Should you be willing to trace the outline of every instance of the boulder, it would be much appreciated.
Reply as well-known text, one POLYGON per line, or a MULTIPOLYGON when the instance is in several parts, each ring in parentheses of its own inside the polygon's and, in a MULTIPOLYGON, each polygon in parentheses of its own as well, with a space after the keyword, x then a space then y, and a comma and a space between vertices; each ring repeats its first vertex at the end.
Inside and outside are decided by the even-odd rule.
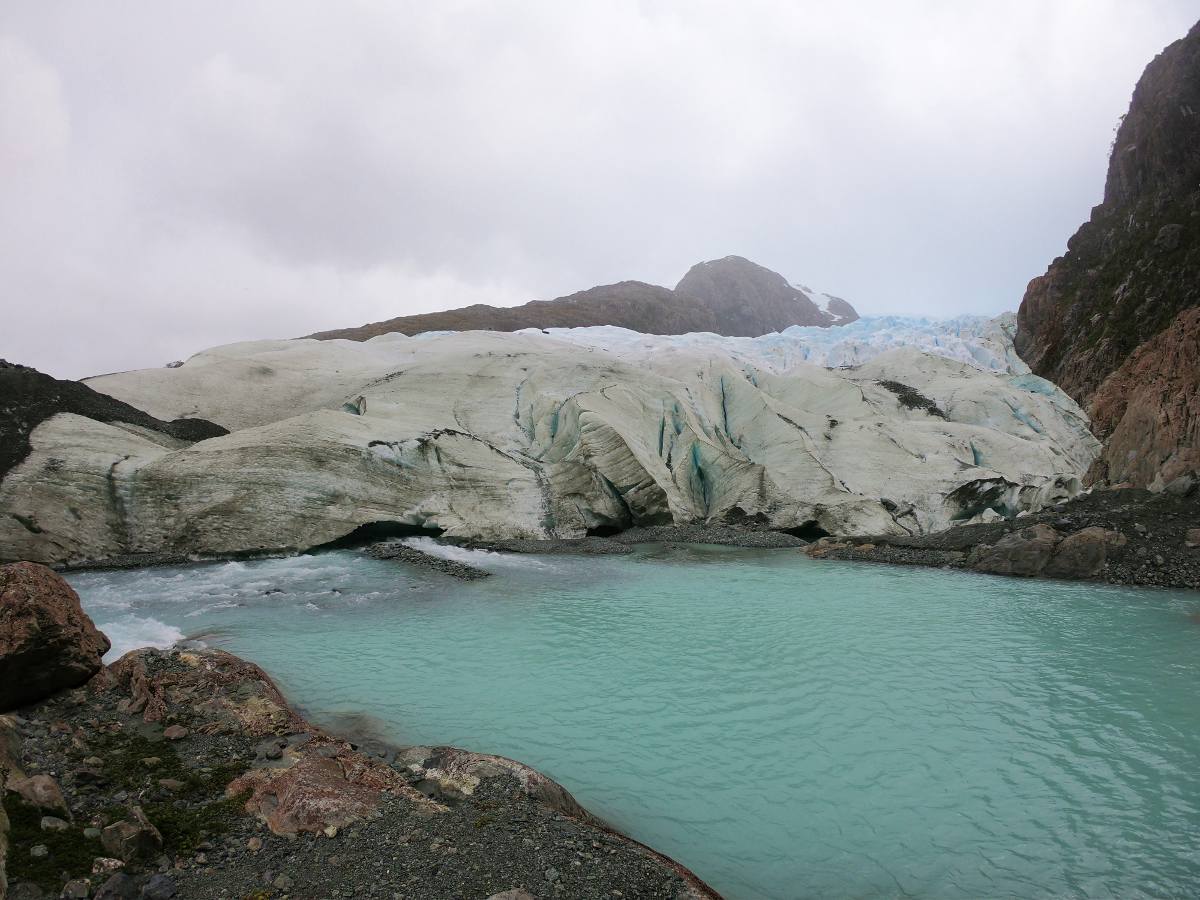
POLYGON ((83 611, 77 594, 62 578, 44 566, 35 563, 19 562, 0 567, 0 711, 36 702, 61 690, 82 685, 102 668, 102 658, 111 644, 83 611))
POLYGON ((153 857, 161 851, 163 843, 161 833, 146 817, 141 808, 135 806, 130 809, 130 817, 119 821, 103 829, 101 836, 101 843, 105 850, 114 857, 129 862, 136 859, 153 857))
POLYGON ((1098 527, 1088 527, 1063 539, 1055 549, 1054 554, 1042 573, 1048 577, 1074 579, 1095 578, 1103 572, 1109 547, 1125 542, 1123 535, 1098 527))
POLYGON ((139 893, 137 885, 133 878, 124 872, 117 872, 107 879, 100 887, 94 896, 93 900, 137 900, 139 893))
POLYGON ((1061 539, 1061 535, 1049 525, 1038 524, 1007 534, 994 545, 978 547, 971 565, 977 571, 995 574, 1026 576, 1035 576, 1041 574, 1052 559, 1056 547, 1061 539))
POLYGON ((37 774, 26 778, 17 777, 8 779, 7 788, 15 793, 25 802, 43 811, 60 814, 70 820, 71 814, 60 786, 50 775, 37 774))
POLYGON ((338 760, 316 756, 305 756, 287 770, 255 770, 236 780, 227 789, 227 795, 234 796, 248 789, 252 792, 246 803, 246 811, 261 817, 274 834, 294 835, 300 832, 319 833, 330 827, 340 828, 376 814, 383 792, 373 785, 353 782, 347 776, 338 760))

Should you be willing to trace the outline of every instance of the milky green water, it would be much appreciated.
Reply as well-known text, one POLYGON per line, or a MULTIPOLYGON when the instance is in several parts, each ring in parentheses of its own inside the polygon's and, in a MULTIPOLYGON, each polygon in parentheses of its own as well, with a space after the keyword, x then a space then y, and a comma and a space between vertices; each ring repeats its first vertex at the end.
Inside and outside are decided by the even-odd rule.
POLYGON ((1200 894, 1200 629, 1188 616, 1200 609, 1200 595, 987 577, 954 572, 811 561, 796 552, 647 546, 631 557, 509 557, 475 554, 496 576, 469 584, 346 551, 293 559, 71 576, 87 608, 119 647, 192 633, 260 663, 317 722, 365 711, 396 742, 453 744, 514 757, 545 771, 614 825, 683 862, 729 898, 856 897, 1188 897, 1200 894))

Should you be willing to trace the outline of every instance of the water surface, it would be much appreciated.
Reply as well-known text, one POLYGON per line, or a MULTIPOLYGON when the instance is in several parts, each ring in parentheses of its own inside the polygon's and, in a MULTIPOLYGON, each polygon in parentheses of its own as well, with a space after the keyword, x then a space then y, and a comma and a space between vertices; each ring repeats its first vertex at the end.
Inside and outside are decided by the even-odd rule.
POLYGON ((812 561, 797 552, 648 546, 629 557, 520 557, 474 554, 496 576, 472 584, 346 551, 292 559, 72 575, 85 607, 121 648, 193 634, 261 664, 318 723, 365 711, 393 741, 447 743, 521 759, 562 782, 591 811, 682 862, 730 898, 857 897, 1180 897, 1200 894, 1200 627, 1188 617, 1200 607, 1200 594, 998 578, 937 570, 812 561))

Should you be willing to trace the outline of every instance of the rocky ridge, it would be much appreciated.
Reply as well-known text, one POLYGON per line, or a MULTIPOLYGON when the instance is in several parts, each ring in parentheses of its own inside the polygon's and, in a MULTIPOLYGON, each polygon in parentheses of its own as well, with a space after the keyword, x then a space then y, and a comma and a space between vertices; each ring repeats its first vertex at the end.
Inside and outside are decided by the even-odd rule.
POLYGON ((853 321, 859 316, 847 301, 788 284, 782 276, 741 257, 733 256, 694 265, 673 290, 633 280, 595 287, 549 301, 533 301, 522 306, 505 308, 477 305, 454 310, 399 317, 376 323, 315 333, 313 338, 365 340, 387 333, 417 334, 432 331, 488 330, 509 332, 530 328, 564 328, 613 325, 648 334, 682 334, 693 332, 756 336, 798 325, 835 326, 853 321))
POLYGON ((1092 482, 1160 487, 1181 474, 1200 469, 1200 306, 1200 22, 1185 37, 1164 49, 1145 69, 1114 140, 1102 202, 1068 242, 1066 255, 1054 260, 1045 274, 1031 281, 1019 309, 1016 348, 1036 373, 1056 383, 1089 411, 1095 433, 1106 445, 1089 477, 1092 482))
POLYGON ((96 900, 190 898, 472 897, 699 898, 718 896, 679 864, 612 830, 586 812, 563 788, 529 767, 508 759, 446 747, 362 746, 315 728, 290 708, 271 680, 257 667, 220 650, 141 650, 128 654, 80 687, 55 693, 0 718, 0 869, 11 898, 76 897, 96 900))
POLYGON ((1114 584, 1200 589, 1200 489, 1195 478, 1183 475, 1162 492, 1133 489, 1096 490, 1034 514, 955 527, 936 534, 916 536, 833 537, 821 539, 807 548, 810 557, 944 567, 1015 576, 1101 581, 1114 584))

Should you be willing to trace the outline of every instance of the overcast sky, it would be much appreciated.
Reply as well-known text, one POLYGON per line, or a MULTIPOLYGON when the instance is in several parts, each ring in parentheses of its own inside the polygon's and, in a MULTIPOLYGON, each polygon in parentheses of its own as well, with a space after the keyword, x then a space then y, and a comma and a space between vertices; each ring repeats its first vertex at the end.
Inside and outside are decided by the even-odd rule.
POLYGON ((0 9, 0 355, 66 378, 166 363, 217 343, 279 337, 479 302, 508 305, 629 278, 673 285, 694 261, 742 254, 811 287, 846 297, 864 313, 989 314, 1017 307, 1028 279, 1042 272, 1100 197, 1112 133, 1143 67, 1162 47, 1183 35, 1197 16, 1196 0, 863 0, 845 3, 689 0, 329 2, 87 2, 3 0, 0 9))

